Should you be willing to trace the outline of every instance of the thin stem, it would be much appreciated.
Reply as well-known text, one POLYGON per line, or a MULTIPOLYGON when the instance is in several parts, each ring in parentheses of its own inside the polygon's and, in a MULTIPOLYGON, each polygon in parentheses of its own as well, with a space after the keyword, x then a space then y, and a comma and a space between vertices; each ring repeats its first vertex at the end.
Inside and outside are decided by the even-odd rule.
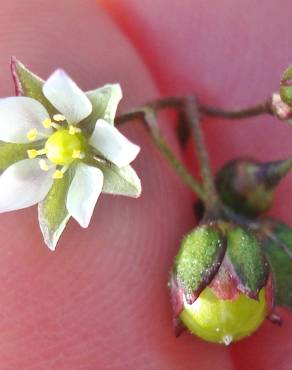
POLYGON ((156 117, 155 110, 172 103, 170 98, 165 100, 152 103, 133 111, 117 117, 115 121, 117 125, 125 123, 132 120, 141 119, 150 133, 152 138, 155 145, 162 153, 172 166, 181 178, 201 200, 205 202, 205 197, 204 190, 199 182, 192 176, 181 162, 177 158, 166 143, 159 133, 159 129, 156 117))
MULTIPOLYGON (((203 104, 198 103, 198 110, 201 115, 205 115, 211 117, 220 117, 228 119, 242 119, 260 115, 263 114, 268 114, 273 115, 273 112, 271 108, 271 100, 267 99, 266 101, 260 104, 243 109, 235 110, 226 110, 219 108, 215 107, 211 107, 203 104)), ((117 123, 123 123, 129 120, 138 118, 142 118, 144 108, 152 108, 153 110, 157 110, 169 108, 180 110, 183 106, 185 102, 188 98, 186 97, 173 96, 169 97, 163 98, 148 102, 145 106, 121 116, 117 117, 117 123)))
POLYGON ((138 109, 124 114, 116 117, 115 122, 116 125, 118 125, 126 123, 129 121, 139 119, 144 119, 145 112, 144 111, 142 108, 138 108, 138 109))
POLYGON ((168 97, 152 101, 133 111, 117 117, 116 124, 122 124, 131 120, 140 119, 147 125, 155 144, 161 151, 179 174, 185 183, 189 185, 192 189, 203 201, 207 200, 209 207, 219 202, 212 173, 210 168, 208 154, 205 145, 199 121, 199 116, 220 117, 228 119, 239 119, 246 118, 263 114, 273 114, 271 107, 271 101, 268 100, 261 104, 241 110, 228 111, 218 108, 206 106, 201 104, 197 104, 194 97, 168 97), (195 141, 204 184, 204 189, 189 173, 179 160, 175 156, 161 137, 156 119, 156 110, 171 108, 183 113, 186 117, 195 141))
POLYGON ((184 112, 191 130, 196 147, 198 157, 200 165, 204 186, 206 197, 207 202, 210 207, 218 203, 218 198, 213 176, 210 165, 208 153, 205 144, 202 130, 201 129, 198 115, 198 111, 197 104, 195 98, 190 97, 186 100, 184 108, 184 112))
POLYGON ((261 104, 256 105, 245 109, 239 110, 232 110, 234 111, 224 110, 219 108, 206 106, 204 105, 200 105, 199 109, 201 113, 207 116, 212 117, 220 117, 228 119, 239 119, 248 118, 264 114, 273 114, 273 113, 270 107, 270 102, 268 101, 261 104))
POLYGON ((204 190, 199 182, 197 182, 194 178, 188 171, 182 163, 183 162, 179 161, 159 133, 159 131, 155 113, 152 109, 148 109, 145 113, 144 120, 149 129, 154 142, 157 147, 162 153, 178 174, 184 182, 187 185, 194 191, 201 200, 206 201, 205 197, 204 190))

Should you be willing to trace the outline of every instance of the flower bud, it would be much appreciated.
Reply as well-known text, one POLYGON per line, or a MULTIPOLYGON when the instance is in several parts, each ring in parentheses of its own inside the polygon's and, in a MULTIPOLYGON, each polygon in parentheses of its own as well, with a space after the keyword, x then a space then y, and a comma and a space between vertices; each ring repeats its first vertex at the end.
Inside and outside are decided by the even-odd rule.
POLYGON ((208 224, 202 224, 189 233, 183 240, 170 277, 170 287, 173 306, 175 323, 176 327, 183 325, 192 333, 207 341, 227 344, 245 337, 254 332, 261 324, 269 313, 268 299, 265 288, 268 280, 269 268, 263 254, 259 243, 253 233, 239 226, 219 220, 208 224))
POLYGON ((282 76, 280 87, 280 94, 282 101, 288 105, 288 106, 292 107, 292 65, 285 70, 282 76))
POLYGON ((261 163, 253 159, 248 159, 240 158, 228 162, 218 173, 216 177, 216 186, 221 199, 226 205, 239 213, 249 216, 254 217, 268 210, 272 204, 275 187, 279 182, 288 172, 292 166, 292 159, 263 163, 261 163))

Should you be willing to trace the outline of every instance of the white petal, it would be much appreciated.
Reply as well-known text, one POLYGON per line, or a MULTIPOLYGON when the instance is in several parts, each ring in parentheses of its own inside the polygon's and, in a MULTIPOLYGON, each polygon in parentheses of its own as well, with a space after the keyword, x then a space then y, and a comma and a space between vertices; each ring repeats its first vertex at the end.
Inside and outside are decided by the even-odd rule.
POLYGON ((77 124, 89 115, 92 111, 92 106, 90 101, 86 95, 66 73, 62 69, 58 69, 51 75, 45 83, 43 87, 43 92, 46 97, 54 106, 57 110, 65 116, 69 123, 73 124, 77 124))
POLYGON ((43 200, 52 185, 53 180, 52 176, 54 168, 47 172, 41 170, 39 166, 38 159, 26 159, 13 164, 4 171, 0 177, 0 212, 5 212, 29 207, 43 200))
POLYGON ((136 157, 140 151, 140 147, 135 144, 131 142, 114 127, 105 121, 101 119, 96 122, 95 130, 90 138, 89 143, 107 159, 119 167, 125 166, 132 162, 136 157))
POLYGON ((49 115, 44 106, 34 99, 27 97, 7 97, 9 98, 0 99, 0 140, 7 142, 20 143, 24 143, 29 141, 26 136, 29 131, 36 128, 40 133, 46 134, 50 134, 51 130, 49 129, 45 129, 42 125, 43 120, 49 117, 49 115))
POLYGON ((67 201, 66 205, 69 213, 82 227, 87 228, 89 224, 95 205, 100 194, 102 189, 103 183, 103 174, 101 170, 97 168, 85 165, 81 163, 77 166, 75 174, 70 186, 67 197, 67 201))

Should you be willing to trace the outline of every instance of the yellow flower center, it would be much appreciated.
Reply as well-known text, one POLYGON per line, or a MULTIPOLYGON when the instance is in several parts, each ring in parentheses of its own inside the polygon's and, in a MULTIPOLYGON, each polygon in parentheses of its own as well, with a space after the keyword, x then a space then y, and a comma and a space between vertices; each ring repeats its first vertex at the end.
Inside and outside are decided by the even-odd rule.
POLYGON ((70 134, 69 129, 62 129, 53 133, 48 139, 45 144, 45 152, 48 159, 53 163, 57 165, 63 165, 61 166, 69 165, 73 162, 75 158, 78 158, 78 153, 81 154, 82 145, 81 136, 77 134, 70 134))
POLYGON ((46 171, 53 167, 58 166, 53 175, 53 179, 61 179, 71 163, 75 160, 84 158, 84 139, 79 128, 65 123, 66 119, 63 115, 59 114, 53 115, 53 122, 48 116, 42 123, 46 129, 53 128, 56 130, 49 136, 39 132, 35 129, 30 130, 27 134, 27 138, 31 141, 35 140, 39 137, 47 137, 44 148, 38 150, 34 149, 27 150, 28 158, 33 159, 39 156, 46 156, 49 162, 43 157, 39 162, 41 170, 46 171))

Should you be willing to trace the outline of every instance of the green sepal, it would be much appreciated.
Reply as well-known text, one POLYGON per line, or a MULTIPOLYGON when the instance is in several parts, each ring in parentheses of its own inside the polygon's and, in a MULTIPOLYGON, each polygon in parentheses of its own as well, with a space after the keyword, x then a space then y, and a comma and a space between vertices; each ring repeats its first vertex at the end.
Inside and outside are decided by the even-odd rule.
POLYGON ((141 192, 141 182, 139 178, 134 170, 130 165, 126 166, 120 168, 112 164, 97 163, 97 167, 101 169, 103 173, 104 177, 102 192, 105 193, 117 195, 122 195, 136 198, 140 196, 141 192))
POLYGON ((48 113, 52 116, 58 112, 54 107, 44 95, 42 89, 44 84, 44 80, 43 80, 24 66, 23 64, 14 58, 12 58, 11 65, 11 69, 16 91, 16 95, 21 95, 25 96, 30 97, 38 101, 47 109, 48 113))
POLYGON ((281 98, 285 104, 286 103, 288 106, 292 107, 292 86, 281 86, 279 91, 281 98))
POLYGON ((265 234, 262 238, 262 242, 264 247, 264 251, 269 261, 272 271, 275 296, 275 304, 291 309, 292 309, 292 228, 284 224, 277 221, 269 221, 268 224, 264 224, 263 230, 265 234))
POLYGON ((182 288, 188 303, 192 304, 201 292, 210 282, 218 271, 224 256, 226 248, 226 241, 221 232, 214 224, 208 224, 206 225, 201 225, 186 235, 181 244, 179 252, 175 260, 173 275, 175 276, 176 284, 179 289, 182 288))
POLYGON ((98 119, 103 119, 109 123, 114 125, 114 120, 117 108, 120 101, 122 97, 122 93, 121 88, 119 84, 108 84, 100 88, 91 91, 85 92, 90 101, 92 105, 92 113, 88 117, 78 124, 78 125, 82 130, 85 135, 90 136, 94 130, 95 124, 98 119))
POLYGON ((227 231, 227 246, 226 257, 227 267, 229 263, 229 267, 235 275, 234 277, 237 282, 237 289, 249 296, 256 299, 260 290, 266 284, 269 273, 269 266, 262 251, 261 246, 257 238, 251 231, 238 227, 234 227, 227 231))
POLYGON ((66 199, 70 184, 74 175, 74 167, 72 166, 64 175, 63 179, 55 179, 51 188, 45 199, 39 203, 38 209, 38 213, 39 223, 43 236, 44 240, 47 245, 51 250, 55 250, 58 241, 70 217, 66 207, 66 199))
POLYGON ((292 65, 285 70, 282 76, 280 90, 279 90, 281 98, 287 105, 292 106, 292 65))
POLYGON ((290 65, 284 72, 281 79, 281 84, 284 84, 290 81, 291 79, 292 81, 292 65, 290 65))
POLYGON ((43 141, 36 142, 32 143, 9 143, 0 141, 0 174, 6 169, 13 164, 21 160, 28 158, 27 154, 27 150, 34 148, 34 149, 38 149, 43 143, 43 141))

